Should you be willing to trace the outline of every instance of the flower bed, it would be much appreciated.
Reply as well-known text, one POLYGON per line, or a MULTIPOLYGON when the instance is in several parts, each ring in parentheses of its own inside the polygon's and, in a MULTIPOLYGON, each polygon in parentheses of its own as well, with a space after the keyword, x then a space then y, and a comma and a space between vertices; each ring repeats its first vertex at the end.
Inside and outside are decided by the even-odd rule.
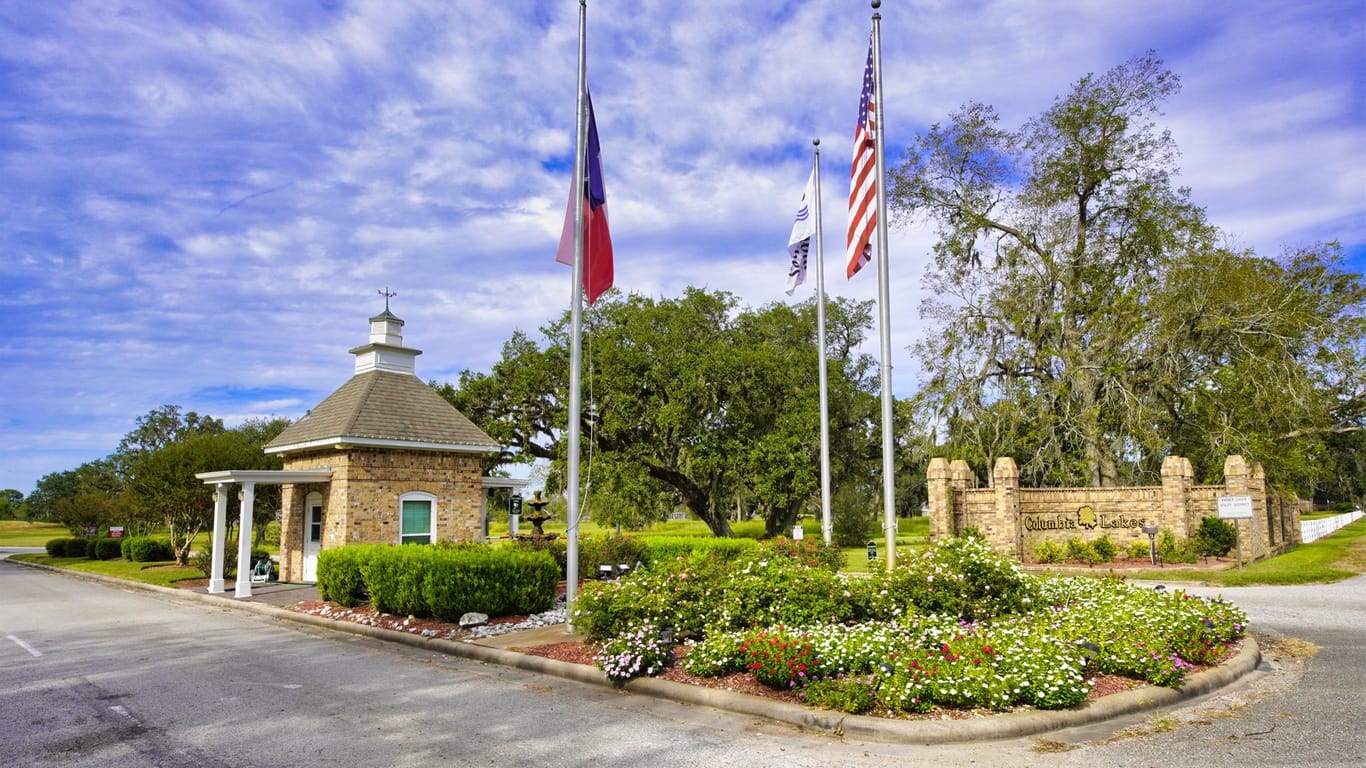
POLYGON ((1231 604, 1133 587, 1117 579, 1067 579, 1032 576, 972 538, 945 541, 890 573, 851 578, 780 557, 722 566, 704 557, 680 558, 616 582, 586 584, 574 620, 599 644, 598 663, 614 681, 665 673, 671 660, 662 632, 686 639, 688 650, 678 663, 693 677, 731 678, 742 674, 774 690, 791 692, 808 704, 854 712, 882 709, 896 716, 940 709, 1001 711, 1021 706, 1060 710, 1086 701, 1098 679, 1106 676, 1177 688, 1194 669, 1221 660, 1243 635, 1247 617, 1231 604))

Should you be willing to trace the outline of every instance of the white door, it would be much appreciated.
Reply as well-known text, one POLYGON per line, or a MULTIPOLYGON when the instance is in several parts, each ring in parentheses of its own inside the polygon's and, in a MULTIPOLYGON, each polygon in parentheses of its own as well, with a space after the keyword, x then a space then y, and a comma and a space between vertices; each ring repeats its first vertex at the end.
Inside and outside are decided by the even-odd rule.
POLYGON ((316 501, 310 498, 306 504, 305 532, 303 550, 303 570, 302 581, 307 582, 317 582, 317 563, 321 545, 323 509, 320 498, 316 501))

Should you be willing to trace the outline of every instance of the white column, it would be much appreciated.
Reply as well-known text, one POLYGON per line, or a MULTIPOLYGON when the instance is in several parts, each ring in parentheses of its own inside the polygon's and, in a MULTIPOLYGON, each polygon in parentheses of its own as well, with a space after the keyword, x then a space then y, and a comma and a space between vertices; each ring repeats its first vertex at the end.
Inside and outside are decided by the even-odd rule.
POLYGON ((224 593, 225 584, 223 575, 224 569, 226 514, 228 501, 227 496, 227 490, 225 484, 220 483, 215 486, 215 495, 213 525, 211 545, 212 549, 210 579, 208 593, 224 593))
POLYGON ((236 598, 252 597, 251 585, 252 561, 251 563, 252 521, 254 510, 254 481, 243 481, 239 529, 238 555, 237 562, 236 598))

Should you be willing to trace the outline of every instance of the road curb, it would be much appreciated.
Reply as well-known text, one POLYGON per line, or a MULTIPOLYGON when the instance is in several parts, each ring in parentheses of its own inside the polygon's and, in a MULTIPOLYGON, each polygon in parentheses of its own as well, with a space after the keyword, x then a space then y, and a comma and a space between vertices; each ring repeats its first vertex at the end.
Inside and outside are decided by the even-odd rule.
POLYGON ((782 723, 817 732, 873 741, 929 745, 1016 738, 1095 723, 1121 716, 1172 706, 1225 687, 1257 668, 1261 660, 1260 647, 1250 635, 1245 636, 1239 653, 1223 664, 1188 677, 1180 689, 1151 686, 1107 696, 1068 710, 1033 710, 962 719, 932 720, 902 720, 854 715, 771 700, 742 693, 651 678, 637 678, 616 687, 599 668, 472 643, 433 638, 298 612, 270 604, 240 601, 196 591, 165 587, 12 559, 16 563, 119 587, 141 589, 234 610, 244 610, 280 619, 488 663, 502 665, 582 683, 619 688, 627 692, 697 706, 704 706, 782 723))

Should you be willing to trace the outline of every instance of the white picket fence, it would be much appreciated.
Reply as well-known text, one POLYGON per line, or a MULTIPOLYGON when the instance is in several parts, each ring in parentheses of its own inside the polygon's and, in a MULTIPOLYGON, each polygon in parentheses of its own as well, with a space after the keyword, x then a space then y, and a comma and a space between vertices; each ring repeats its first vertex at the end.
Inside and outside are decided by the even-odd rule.
POLYGON ((1308 543, 1328 535, 1341 528, 1363 517, 1363 511, 1359 509, 1352 512, 1340 514, 1332 517, 1310 520, 1301 522, 1302 543, 1308 543))

